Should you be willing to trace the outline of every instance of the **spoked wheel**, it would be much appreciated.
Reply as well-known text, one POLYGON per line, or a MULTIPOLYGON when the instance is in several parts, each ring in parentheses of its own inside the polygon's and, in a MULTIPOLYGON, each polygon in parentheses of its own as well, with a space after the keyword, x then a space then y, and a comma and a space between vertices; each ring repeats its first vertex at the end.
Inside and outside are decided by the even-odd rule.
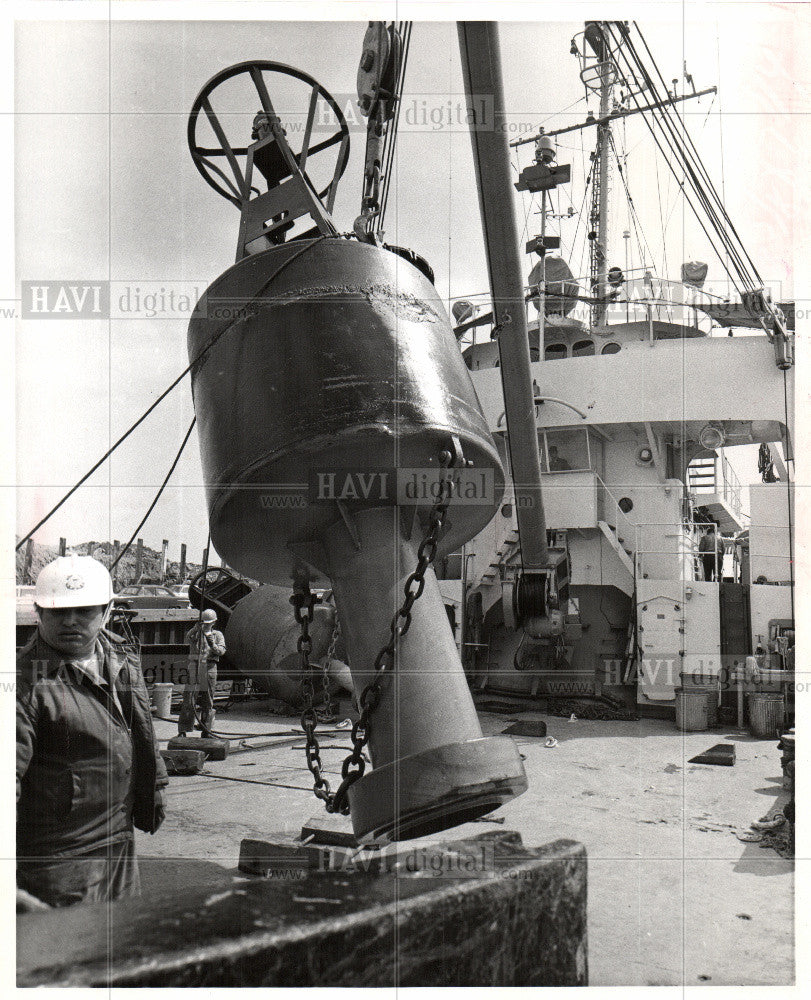
POLYGON ((219 194, 240 208, 258 191, 247 186, 245 168, 248 151, 244 109, 257 97, 263 114, 270 120, 278 120, 285 130, 285 137, 303 174, 308 177, 306 167, 314 157, 319 157, 319 169, 324 170, 323 162, 331 154, 335 160, 330 180, 317 195, 329 210, 349 157, 349 126, 336 100, 312 77, 292 67, 274 61, 256 60, 234 65, 217 74, 206 83, 195 100, 188 121, 188 145, 196 167, 208 184, 219 194), (243 95, 239 103, 240 113, 229 111, 227 107, 230 88, 222 88, 229 81, 236 81, 237 87, 242 84, 243 95), (203 146, 199 131, 204 121, 208 122, 219 146, 203 146), (230 120, 229 129, 233 134, 235 121, 239 132, 239 141, 231 142, 224 121, 230 120), (224 105, 218 115, 213 104, 214 91, 219 89, 218 102, 224 105), (313 144, 313 133, 328 132, 326 137, 313 144), (271 89, 277 102, 271 100, 271 89))

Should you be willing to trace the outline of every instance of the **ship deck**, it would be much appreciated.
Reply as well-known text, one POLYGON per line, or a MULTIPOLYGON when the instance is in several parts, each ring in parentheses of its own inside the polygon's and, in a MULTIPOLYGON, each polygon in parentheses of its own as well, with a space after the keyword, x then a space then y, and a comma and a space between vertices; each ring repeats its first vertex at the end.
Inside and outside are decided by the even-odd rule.
MULTIPOLYGON (((533 713, 480 714, 485 736, 500 732, 515 719, 543 718, 559 746, 547 750, 543 739, 517 738, 530 781, 529 791, 488 817, 452 831, 454 838, 498 829, 517 830, 529 847, 567 837, 585 844, 588 854, 589 981, 591 985, 789 985, 794 979, 793 915, 794 865, 770 849, 741 842, 733 835, 784 801, 777 743, 758 740, 732 728, 702 733, 677 733, 671 721, 646 719, 634 722, 576 721, 533 713), (690 764, 689 759, 717 742, 734 742, 737 758, 733 768, 690 764)), ((303 740, 295 739, 273 748, 233 754, 221 762, 208 762, 202 775, 171 778, 166 823, 155 837, 138 834, 145 896, 176 895, 184 886, 225 888, 238 878, 237 859, 241 840, 297 836, 304 822, 319 812, 303 757, 303 740)), ((260 733, 291 730, 298 719, 267 715, 261 703, 239 704, 217 718, 218 730, 260 733)), ((348 732, 322 737, 322 757, 333 788, 339 781, 340 764, 349 743, 348 732)), ((175 734, 171 723, 156 722, 159 738, 175 734)))

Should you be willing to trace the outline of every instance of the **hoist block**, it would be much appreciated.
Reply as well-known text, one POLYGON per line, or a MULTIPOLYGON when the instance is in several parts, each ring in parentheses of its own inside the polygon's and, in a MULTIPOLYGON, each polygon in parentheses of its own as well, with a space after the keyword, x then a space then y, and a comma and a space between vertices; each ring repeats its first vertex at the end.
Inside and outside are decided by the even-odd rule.
POLYGON ((397 504, 417 523, 428 515, 433 498, 420 475, 437 467, 439 454, 452 436, 458 438, 471 476, 481 472, 481 495, 452 506, 438 555, 456 550, 490 521, 503 495, 503 468, 440 298, 427 278, 400 256, 378 247, 337 237, 289 242, 241 260, 213 283, 198 304, 189 328, 188 343, 191 360, 217 339, 192 370, 194 400, 207 493, 212 543, 227 563, 252 578, 289 585, 293 567, 302 558, 319 569, 318 540, 325 526, 335 520, 337 500, 352 509, 397 504), (417 478, 409 495, 409 472, 416 469, 417 478))

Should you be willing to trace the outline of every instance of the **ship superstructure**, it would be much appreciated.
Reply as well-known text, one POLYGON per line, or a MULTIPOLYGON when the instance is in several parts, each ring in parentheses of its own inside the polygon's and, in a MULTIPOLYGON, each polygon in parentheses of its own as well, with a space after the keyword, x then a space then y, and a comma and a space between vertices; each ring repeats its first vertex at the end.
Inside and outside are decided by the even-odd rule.
MULTIPOLYGON (((723 685, 733 701, 735 671, 758 645, 772 652, 772 666, 786 667, 794 633, 793 489, 791 485, 793 382, 790 304, 773 305, 708 179, 704 177, 675 106, 691 96, 657 88, 627 25, 591 21, 572 44, 584 84, 599 97, 600 115, 582 124, 597 135, 592 155, 588 276, 578 281, 563 258, 549 255, 560 243, 546 234, 546 193, 555 183, 553 132, 537 136, 535 162, 522 173, 517 187, 539 194, 543 230, 527 247, 541 254, 526 286, 527 320, 544 504, 550 543, 568 553, 569 597, 557 635, 534 638, 512 628, 510 591, 521 565, 515 497, 509 496, 492 522, 446 568, 446 577, 459 579, 466 610, 462 640, 475 689, 489 697, 555 698, 594 697, 649 713, 671 711, 683 674, 723 685), (653 139, 670 142, 676 120, 683 131, 671 152, 693 171, 701 199, 693 191, 710 244, 724 251, 740 302, 703 290, 706 264, 685 263, 679 281, 669 281, 646 268, 609 267, 609 157, 612 120, 635 113, 654 117, 653 139), (763 481, 745 492, 729 459, 732 448, 759 445, 763 481), (709 566, 705 539, 711 522, 721 539, 714 569, 709 566)), ((455 305, 456 330, 489 426, 508 468, 510 437, 503 399, 496 320, 467 301, 455 305)), ((565 183, 569 168, 556 168, 565 183)))

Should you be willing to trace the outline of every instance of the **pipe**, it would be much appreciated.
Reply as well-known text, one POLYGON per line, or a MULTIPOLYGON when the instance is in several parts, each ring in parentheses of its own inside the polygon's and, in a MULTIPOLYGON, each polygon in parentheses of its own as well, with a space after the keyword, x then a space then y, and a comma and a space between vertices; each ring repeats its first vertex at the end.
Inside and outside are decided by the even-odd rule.
POLYGON ((493 22, 460 22, 458 31, 479 199, 499 347, 500 368, 510 442, 511 469, 515 495, 522 563, 526 572, 540 570, 548 566, 546 524, 541 492, 541 469, 536 426, 521 262, 518 249, 519 241, 513 207, 510 153, 506 132, 496 127, 505 121, 504 100, 497 24, 493 22), (491 98, 491 122, 479 122, 482 105, 491 98))

